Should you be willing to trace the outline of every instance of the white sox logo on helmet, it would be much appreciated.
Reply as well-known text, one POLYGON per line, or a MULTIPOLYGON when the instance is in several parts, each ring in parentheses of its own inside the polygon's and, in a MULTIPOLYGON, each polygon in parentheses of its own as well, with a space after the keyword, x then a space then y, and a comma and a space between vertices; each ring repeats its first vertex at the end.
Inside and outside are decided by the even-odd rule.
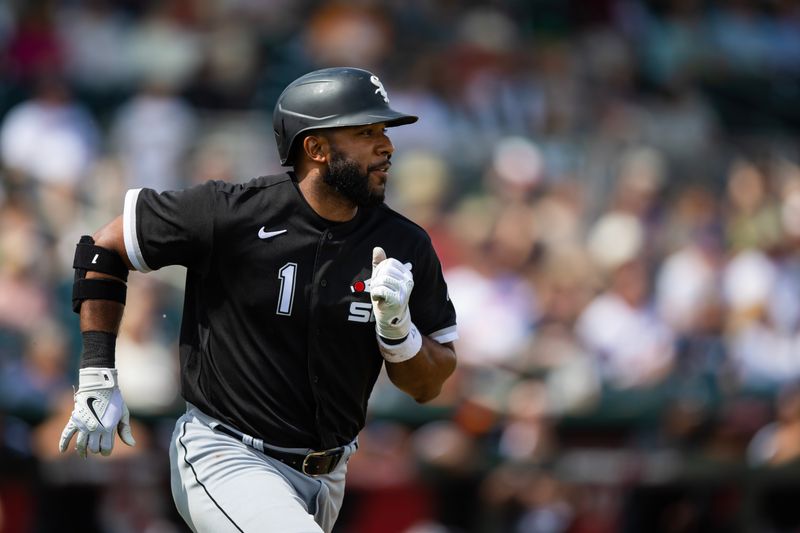
POLYGON ((384 99, 385 103, 389 103, 388 95, 382 83, 376 75, 371 75, 370 82, 378 88, 375 91, 376 94, 380 94, 384 99))

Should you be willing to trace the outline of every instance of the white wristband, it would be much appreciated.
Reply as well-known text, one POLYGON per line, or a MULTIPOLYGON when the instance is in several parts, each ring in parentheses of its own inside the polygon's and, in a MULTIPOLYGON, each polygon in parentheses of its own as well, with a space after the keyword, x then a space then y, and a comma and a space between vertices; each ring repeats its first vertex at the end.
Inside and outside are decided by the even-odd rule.
POLYGON ((422 337, 415 325, 411 323, 408 334, 405 340, 398 344, 388 344, 383 341, 379 335, 377 336, 379 348, 382 355, 385 360, 392 363, 399 363, 413 358, 422 349, 422 337))

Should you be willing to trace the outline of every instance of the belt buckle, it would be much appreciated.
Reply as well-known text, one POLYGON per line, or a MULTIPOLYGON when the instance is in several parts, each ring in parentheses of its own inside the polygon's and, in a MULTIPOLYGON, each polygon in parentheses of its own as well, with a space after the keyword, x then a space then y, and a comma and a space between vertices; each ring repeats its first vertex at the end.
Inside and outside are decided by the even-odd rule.
MULTIPOLYGON (((304 457, 301 469, 302 473, 314 477, 325 474, 308 472, 307 467, 310 459, 317 458, 321 458, 330 457, 338 454, 341 458, 342 448, 334 448, 329 450, 317 451, 313 451, 309 453, 304 457)), ((326 474, 330 472, 325 472, 326 474)))

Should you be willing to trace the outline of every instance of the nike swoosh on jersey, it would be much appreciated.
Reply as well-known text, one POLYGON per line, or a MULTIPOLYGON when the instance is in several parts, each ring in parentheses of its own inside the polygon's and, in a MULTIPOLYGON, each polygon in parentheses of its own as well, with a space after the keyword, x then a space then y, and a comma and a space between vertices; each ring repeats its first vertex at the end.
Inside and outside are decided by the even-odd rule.
POLYGON ((94 397, 89 397, 87 400, 87 405, 89 409, 93 415, 97 420, 101 427, 105 427, 102 423, 101 419, 100 418, 96 412, 93 405, 95 401, 98 401, 98 398, 94 397))
POLYGON ((258 232, 258 237, 263 240, 264 239, 268 239, 287 232, 287 229, 272 231, 265 231, 265 227, 262 226, 258 232))

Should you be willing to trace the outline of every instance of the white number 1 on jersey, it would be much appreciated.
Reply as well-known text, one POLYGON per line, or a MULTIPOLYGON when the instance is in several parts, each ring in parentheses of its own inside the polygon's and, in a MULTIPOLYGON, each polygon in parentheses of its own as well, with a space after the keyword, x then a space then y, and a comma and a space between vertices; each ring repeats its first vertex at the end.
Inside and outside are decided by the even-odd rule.
POLYGON ((287 316, 291 315, 295 289, 297 264, 290 262, 283 266, 279 271, 279 277, 281 281, 277 310, 277 314, 287 316))

